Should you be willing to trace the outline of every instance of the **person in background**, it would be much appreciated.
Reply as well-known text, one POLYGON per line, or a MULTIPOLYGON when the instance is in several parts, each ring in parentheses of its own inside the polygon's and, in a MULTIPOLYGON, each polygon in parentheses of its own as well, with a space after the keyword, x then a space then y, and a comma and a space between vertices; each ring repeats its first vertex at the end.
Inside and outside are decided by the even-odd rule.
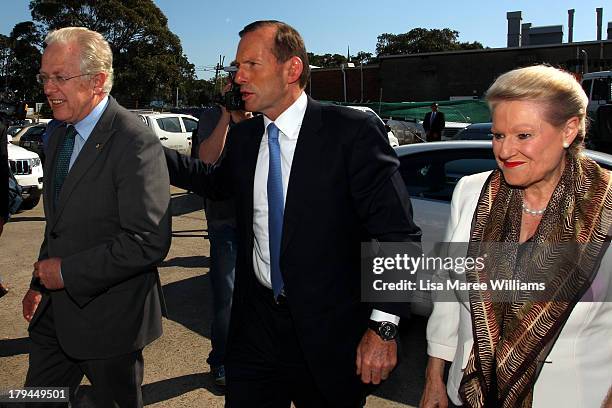
MULTIPOLYGON (((9 169, 7 145, 8 142, 7 135, 8 124, 6 118, 3 114, 0 114, 0 237, 3 232, 4 225, 8 220, 9 213, 8 206, 8 196, 9 192, 8 189, 9 169)), ((0 297, 2 297, 8 293, 8 288, 3 283, 1 275, 0 278, 0 297)))
POLYGON ((582 153, 586 129, 587 96, 572 75, 552 67, 540 65, 514 70, 500 76, 485 94, 492 113, 493 152, 499 168, 494 171, 463 177, 456 186, 451 205, 451 214, 444 242, 470 242, 467 257, 486 259, 483 268, 468 270, 465 275, 469 283, 484 282, 492 276, 520 276, 524 282, 534 282, 536 277, 544 278, 545 289, 540 296, 548 300, 493 301, 490 292, 471 291, 468 299, 435 303, 427 326, 428 362, 421 408, 448 407, 448 396, 454 405, 469 407, 610 407, 612 347, 612 281, 610 271, 612 252, 608 245, 612 223, 612 181, 609 173, 582 153), (504 252, 498 257, 483 255, 484 243, 504 243, 504 252), (446 386, 443 378, 445 361, 452 361, 446 386), (566 244, 556 252, 551 244, 566 244))
MULTIPOLYGON (((212 348, 207 359, 215 383, 222 386, 226 385, 225 370, 225 358, 234 283, 236 256, 236 225, 235 204, 233 198, 220 201, 216 201, 205 198, 205 209, 210 245, 210 267, 209 274, 212 288, 213 316, 211 331, 211 342, 212 348)), ((198 145, 198 157, 205 163, 211 165, 219 165, 225 154, 226 137, 231 126, 251 117, 251 113, 240 110, 228 111, 223 104, 206 109, 202 112, 198 125, 197 137, 198 145)), ((224 88, 224 93, 230 91, 231 83, 224 88)))
POLYGON ((441 134, 445 126, 445 117, 443 112, 438 111, 438 104, 434 102, 431 105, 431 112, 427 112, 423 120, 423 126, 426 133, 426 139, 428 142, 441 140, 441 134))

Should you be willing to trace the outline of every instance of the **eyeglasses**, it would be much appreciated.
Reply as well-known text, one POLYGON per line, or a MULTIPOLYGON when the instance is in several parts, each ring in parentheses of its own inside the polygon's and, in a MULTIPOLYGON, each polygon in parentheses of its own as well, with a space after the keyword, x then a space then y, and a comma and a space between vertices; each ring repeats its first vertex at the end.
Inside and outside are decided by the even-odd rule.
POLYGON ((37 74, 36 77, 38 84, 45 85, 50 82, 58 86, 62 86, 68 81, 75 78, 91 75, 93 75, 89 73, 77 75, 71 77, 57 76, 49 76, 45 74, 37 74))

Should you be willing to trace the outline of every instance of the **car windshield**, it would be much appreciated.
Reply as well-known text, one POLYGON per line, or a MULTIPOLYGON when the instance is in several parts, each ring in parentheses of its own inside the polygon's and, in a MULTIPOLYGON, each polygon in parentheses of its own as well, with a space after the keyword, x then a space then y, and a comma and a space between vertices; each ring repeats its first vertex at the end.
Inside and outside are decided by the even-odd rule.
POLYGON ((7 131, 7 133, 9 136, 13 136, 17 134, 23 127, 21 126, 10 126, 7 131))

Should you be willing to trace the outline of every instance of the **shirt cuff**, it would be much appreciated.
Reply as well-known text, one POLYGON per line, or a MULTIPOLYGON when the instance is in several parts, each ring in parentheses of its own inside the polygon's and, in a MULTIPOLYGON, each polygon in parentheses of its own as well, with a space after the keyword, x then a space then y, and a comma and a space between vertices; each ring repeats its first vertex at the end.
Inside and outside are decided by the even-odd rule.
POLYGON ((400 320, 400 317, 398 316, 374 309, 373 309, 371 314, 370 319, 371 320, 379 322, 385 321, 390 322, 396 325, 398 325, 400 320))

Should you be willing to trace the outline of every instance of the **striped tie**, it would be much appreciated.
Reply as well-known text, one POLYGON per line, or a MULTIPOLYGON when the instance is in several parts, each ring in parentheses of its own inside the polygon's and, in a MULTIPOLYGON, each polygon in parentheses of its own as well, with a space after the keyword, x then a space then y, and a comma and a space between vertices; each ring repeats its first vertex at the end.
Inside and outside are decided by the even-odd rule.
POLYGON ((281 165, 279 138, 279 130, 274 123, 270 123, 267 128, 268 136, 269 160, 269 168, 267 184, 269 237, 271 280, 274 298, 277 299, 283 288, 284 284, 280 269, 280 252, 283 222, 284 204, 281 165))
POLYGON ((57 205, 62 186, 66 178, 68 173, 70 160, 72 155, 77 132, 74 126, 68 125, 63 143, 58 153, 54 182, 54 204, 57 205))

